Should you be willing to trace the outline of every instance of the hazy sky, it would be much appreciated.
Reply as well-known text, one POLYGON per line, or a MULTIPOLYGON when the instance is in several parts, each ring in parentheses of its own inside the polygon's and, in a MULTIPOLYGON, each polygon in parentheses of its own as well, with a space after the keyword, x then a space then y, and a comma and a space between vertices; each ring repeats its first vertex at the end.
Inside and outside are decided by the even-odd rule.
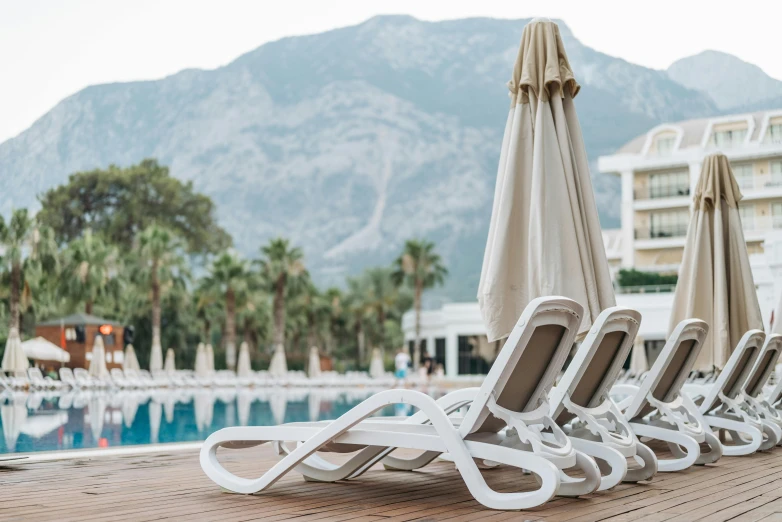
POLYGON ((291 35, 314 33, 359 22, 378 14, 406 13, 428 21, 478 16, 513 18, 544 16, 563 19, 583 43, 605 53, 653 68, 664 68, 679 58, 708 49, 726 51, 763 68, 770 75, 782 79, 779 32, 782 2, 749 0, 727 2, 691 0, 622 1, 456 0, 125 0, 0 0, 0 142, 19 133, 63 98, 91 84, 164 77, 185 68, 215 68, 268 41, 291 35))

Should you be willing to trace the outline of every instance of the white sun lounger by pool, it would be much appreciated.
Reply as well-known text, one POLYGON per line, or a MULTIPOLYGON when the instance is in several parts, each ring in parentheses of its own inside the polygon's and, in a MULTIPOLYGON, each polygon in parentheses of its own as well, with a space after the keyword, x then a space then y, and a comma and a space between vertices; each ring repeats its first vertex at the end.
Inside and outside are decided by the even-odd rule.
POLYGON ((651 449, 640 443, 622 414, 609 396, 611 390, 634 343, 641 319, 637 311, 620 307, 613 307, 603 311, 596 320, 587 336, 581 344, 560 381, 550 394, 551 415, 570 437, 575 448, 596 459, 603 475, 600 490, 609 489, 624 480, 632 482, 650 479, 657 471, 657 458, 651 449), (627 458, 633 458, 640 465, 629 470, 627 458))
POLYGON ((759 330, 749 330, 740 340, 725 366, 712 384, 685 384, 684 390, 696 404, 704 422, 708 424, 712 431, 719 433, 725 455, 733 456, 750 454, 762 449, 767 449, 776 445, 775 435, 769 423, 763 423, 761 418, 750 409, 744 406, 741 391, 759 356, 765 342, 765 333, 759 330))
POLYGON ((712 433, 700 414, 697 407, 681 390, 696 360, 709 329, 705 322, 697 319, 691 319, 680 322, 672 333, 652 367, 640 384, 624 384, 613 386, 611 395, 621 399, 618 405, 636 436, 666 442, 674 457, 658 459, 658 469, 663 472, 684 470, 694 464, 702 464, 714 462, 722 456, 722 447, 717 437, 712 433), (709 446, 709 452, 702 452, 700 446, 703 442, 709 446))
POLYGON ((40 369, 36 367, 28 368, 27 373, 32 387, 41 390, 59 390, 63 388, 63 383, 48 376, 44 377, 40 369))
MULTIPOLYGON (((778 446, 782 441, 782 415, 764 395, 764 387, 775 367, 782 352, 782 334, 769 334, 766 339, 764 347, 742 389, 741 394, 743 401, 762 419, 763 423, 767 423, 776 436, 778 446)), ((775 394, 773 390, 770 399, 775 394)), ((780 401, 778 397, 774 402, 780 401)), ((780 388, 779 384, 775 387, 780 388)))
POLYGON ((394 389, 375 394, 334 421, 283 424, 279 426, 225 428, 214 433, 205 441, 201 451, 201 467, 211 479, 228 491, 247 494, 261 492, 294 469, 313 480, 337 480, 359 474, 387 448, 403 448, 438 454, 449 453, 473 497, 487 507, 498 509, 523 509, 543 504, 559 491, 561 470, 579 466, 586 475, 579 484, 564 484, 565 493, 578 489, 587 492, 596 490, 600 483, 599 469, 592 459, 573 449, 571 442, 548 416, 547 395, 573 343, 584 309, 568 298, 552 297, 533 300, 525 309, 478 392, 472 396, 472 403, 457 428, 439 403, 424 393, 407 389, 394 389), (279 462, 258 479, 239 478, 224 469, 217 459, 217 448, 245 448, 273 441, 283 455, 279 462), (501 493, 489 488, 480 472, 476 459, 518 467, 536 474, 540 485, 534 492, 501 493), (419 408, 421 416, 400 422, 369 417, 384 407, 400 402, 419 408), (342 466, 331 465, 315 452, 353 453, 357 451, 358 455, 342 466), (540 431, 545 429, 553 430, 559 443, 555 446, 544 441, 540 431), (355 459, 369 455, 363 463, 355 459), (295 443, 289 449, 286 442, 295 443))

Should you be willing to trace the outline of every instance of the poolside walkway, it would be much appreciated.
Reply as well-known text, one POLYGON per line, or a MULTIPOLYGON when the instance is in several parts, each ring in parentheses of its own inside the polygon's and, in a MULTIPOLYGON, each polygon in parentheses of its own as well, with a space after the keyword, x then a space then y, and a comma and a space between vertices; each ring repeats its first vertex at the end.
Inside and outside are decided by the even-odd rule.
MULTIPOLYGON (((355 520, 402 521, 411 520, 488 521, 511 520, 579 521, 695 521, 782 521, 782 448, 773 452, 738 458, 724 457, 719 463, 682 472, 660 474, 649 484, 621 485, 612 491, 579 499, 556 498, 541 508, 523 512, 501 512, 488 510, 473 501, 452 464, 438 461, 421 471, 409 473, 372 470, 358 480, 338 484, 306 483, 295 472, 285 477, 270 490, 260 495, 245 496, 222 493, 200 470, 197 452, 187 451, 49 461, 10 462, 0 466, 0 520, 131 521, 168 519, 195 520, 287 520, 308 521, 355 520)), ((270 448, 221 452, 226 467, 246 477, 257 476, 274 461, 270 448)), ((494 489, 509 491, 534 487, 531 478, 513 469, 494 469, 484 474, 494 489)))

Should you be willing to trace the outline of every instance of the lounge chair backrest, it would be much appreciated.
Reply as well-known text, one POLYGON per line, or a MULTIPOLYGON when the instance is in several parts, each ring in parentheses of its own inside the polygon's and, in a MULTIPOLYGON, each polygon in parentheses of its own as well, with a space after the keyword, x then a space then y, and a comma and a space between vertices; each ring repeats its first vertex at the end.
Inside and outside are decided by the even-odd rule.
POLYGON ((710 328, 707 323, 698 319, 688 319, 679 323, 674 329, 652 367, 639 385, 639 390, 629 407, 625 411, 625 416, 629 420, 644 416, 655 409, 649 402, 647 398, 650 394, 656 400, 667 403, 673 401, 679 394, 682 386, 690 373, 710 328))
POLYGON ((35 382, 39 382, 44 380, 42 373, 39 368, 35 367, 30 367, 32 368, 28 368, 28 376, 31 381, 35 382))
POLYGON ((89 379, 90 377, 89 373, 86 369, 82 368, 77 368, 73 370, 74 377, 78 380, 79 379, 89 379))
POLYGON ((583 307, 573 300, 563 297, 541 297, 533 300, 527 305, 496 358, 475 399, 466 413, 459 430, 463 437, 476 432, 497 432, 505 426, 504 421, 496 418, 489 411, 488 405, 492 397, 498 406, 514 412, 530 412, 538 407, 545 400, 573 345, 583 314, 583 307))
POLYGON ((110 373, 111 377, 116 381, 121 382, 125 380, 125 377, 121 369, 117 368, 111 368, 110 373))
POLYGON ((780 356, 780 351, 782 351, 782 335, 778 334, 771 334, 766 339, 765 344, 756 362, 744 384, 743 389, 745 393, 751 397, 756 398, 761 395, 764 387, 780 356))
POLYGON ((705 414, 720 404, 719 394, 721 393, 731 399, 736 397, 740 392, 759 355, 765 340, 765 333, 760 330, 750 330, 743 335, 728 361, 700 405, 700 411, 705 414))
POLYGON ((641 319, 640 313, 631 309, 620 307, 613 307, 605 310, 598 316, 588 334, 581 344, 561 379, 550 395, 552 416, 560 425, 574 416, 566 410, 562 400, 567 396, 578 406, 589 408, 598 406, 608 399, 611 388, 617 379, 634 343, 641 319))
POLYGON ((66 367, 61 367, 59 371, 60 380, 67 383, 74 383, 74 375, 71 369, 66 367))

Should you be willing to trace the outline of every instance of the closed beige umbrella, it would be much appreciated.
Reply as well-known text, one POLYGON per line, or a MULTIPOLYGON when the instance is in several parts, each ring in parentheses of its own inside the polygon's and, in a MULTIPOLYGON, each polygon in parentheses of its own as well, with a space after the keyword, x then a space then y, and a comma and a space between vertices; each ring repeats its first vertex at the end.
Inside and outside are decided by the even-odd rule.
POLYGON ((158 336, 154 336, 153 338, 150 356, 150 360, 149 369, 151 372, 158 371, 163 369, 163 360, 162 347, 160 339, 158 336))
POLYGON ((694 197, 694 211, 690 221, 674 299, 669 332, 682 320, 690 318, 702 319, 711 326, 694 368, 701 371, 721 370, 741 337, 750 329, 763 329, 762 317, 751 270, 738 208, 742 196, 727 158, 721 154, 713 154, 704 159, 694 197))
POLYGON ((214 352, 213 348, 211 344, 207 344, 205 348, 206 359, 209 373, 211 376, 215 371, 214 356, 214 352))
POLYGON ((29 362, 24 352, 18 330, 15 328, 10 328, 2 361, 2 369, 6 372, 25 372, 29 366, 29 362))
POLYGON ((96 336, 92 349, 92 357, 89 366, 89 374, 94 377, 101 379, 107 378, 109 374, 106 364, 105 357, 105 352, 103 340, 101 336, 96 336))
POLYGON ((316 378, 321 376, 321 365, 319 351, 317 347, 313 346, 310 350, 309 358, 308 371, 308 376, 311 378, 316 378))
POLYGON ((199 343, 197 346, 194 371, 198 377, 207 377, 209 374, 209 366, 207 360, 206 348, 203 343, 199 343))
POLYGON ((139 371, 140 367, 134 348, 132 344, 128 344, 125 349, 124 357, 123 362, 123 370, 128 370, 139 371))
POLYGON ((272 357, 268 371, 271 376, 280 377, 287 375, 287 363, 284 346, 281 344, 276 345, 274 353, 272 357))
POLYGON ((249 346, 247 342, 242 342, 240 346, 237 366, 236 368, 237 376, 240 377, 246 378, 251 376, 252 372, 249 350, 249 346))
POLYGON ((381 378, 385 375, 385 370, 381 351, 378 347, 373 350, 370 366, 369 373, 371 377, 375 379, 381 378))
POLYGON ((547 19, 534 19, 525 28, 510 84, 511 105, 502 144, 491 220, 478 292, 478 299, 490 342, 507 337, 527 304, 539 296, 560 295, 572 298, 585 307, 580 333, 585 333, 602 310, 616 304, 593 192, 587 157, 573 99, 580 89, 571 69, 557 25, 547 19))
POLYGON ((166 353, 165 363, 164 365, 164 369, 167 373, 171 374, 176 372, 175 357, 175 353, 173 349, 169 348, 166 353))

